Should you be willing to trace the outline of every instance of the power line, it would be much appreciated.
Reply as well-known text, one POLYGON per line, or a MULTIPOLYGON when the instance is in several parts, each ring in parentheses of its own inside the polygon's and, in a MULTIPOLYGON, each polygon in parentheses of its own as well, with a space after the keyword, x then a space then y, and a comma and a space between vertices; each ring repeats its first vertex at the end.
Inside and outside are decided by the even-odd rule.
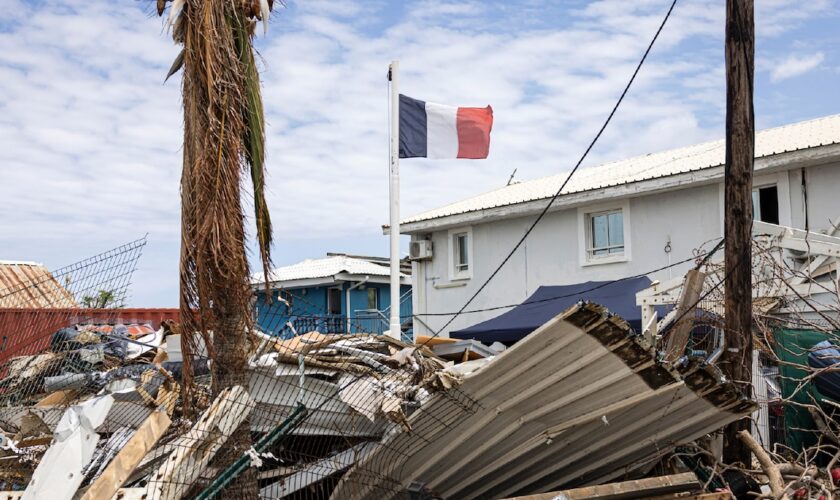
MULTIPOLYGON (((444 326, 435 333, 433 337, 437 336, 461 314, 465 312, 467 308, 504 266, 523 243, 535 227, 543 218, 596 143, 610 122, 627 93, 632 84, 675 7, 677 0, 673 0, 665 16, 628 82, 604 123, 601 127, 563 183, 542 211, 507 256, 490 276, 472 296, 447 322, 444 326)), ((312 409, 317 410, 336 398, 343 391, 362 378, 360 374, 353 373, 349 375, 350 380, 344 383, 340 383, 335 395, 326 398, 312 409)))
POLYGON ((528 300, 518 303, 468 310, 464 310, 459 312, 429 313, 413 314, 412 317, 418 317, 423 316, 427 317, 448 316, 460 314, 467 314, 492 311, 525 305, 542 303, 571 297, 587 293, 618 283, 639 278, 693 261, 701 259, 697 267, 698 268, 707 262, 710 257, 720 249, 724 241, 722 238, 715 247, 703 257, 693 256, 673 263, 665 266, 643 272, 638 274, 604 282, 581 291, 573 293, 543 298, 536 300, 528 300))
POLYGON ((524 242, 533 230, 537 226, 560 195, 563 190, 599 139, 623 101, 646 59, 668 20, 678 0, 673 0, 661 23, 642 56, 626 86, 601 127, 562 184, 520 239, 500 264, 459 310, 439 329, 431 337, 436 337, 452 323, 458 316, 464 312, 467 308, 495 277, 524 242))

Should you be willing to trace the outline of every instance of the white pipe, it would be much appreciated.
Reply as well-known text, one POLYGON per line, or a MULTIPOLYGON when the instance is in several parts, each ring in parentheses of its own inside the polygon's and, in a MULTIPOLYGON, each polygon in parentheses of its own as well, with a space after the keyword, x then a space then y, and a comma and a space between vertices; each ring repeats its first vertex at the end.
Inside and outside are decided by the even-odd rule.
POLYGON ((707 359, 706 362, 708 364, 715 364, 725 348, 726 344, 725 340, 725 336, 723 328, 717 328, 716 343, 717 345, 715 349, 707 359))
POLYGON ((359 282, 347 288, 345 295, 346 295, 346 306, 345 310, 346 314, 346 333, 350 333, 351 327, 350 302, 350 291, 354 289, 359 287, 364 284, 367 283, 370 278, 369 276, 365 276, 365 278, 359 282))
POLYGON ((391 300, 389 330, 387 334, 396 339, 401 339, 400 318, 399 314, 400 306, 400 267, 399 263, 400 257, 399 190, 399 60, 393 60, 390 65, 389 70, 391 109, 390 166, 389 170, 390 186, 389 194, 390 210, 390 296, 391 300))

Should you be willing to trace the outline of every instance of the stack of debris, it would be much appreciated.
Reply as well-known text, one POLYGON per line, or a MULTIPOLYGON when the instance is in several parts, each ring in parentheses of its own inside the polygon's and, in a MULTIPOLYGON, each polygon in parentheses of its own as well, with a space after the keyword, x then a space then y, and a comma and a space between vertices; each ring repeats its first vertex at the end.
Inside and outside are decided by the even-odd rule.
POLYGON ((33 477, 33 470, 67 446, 72 448, 66 455, 80 454, 96 460, 72 465, 68 489, 100 474, 107 463, 105 455, 114 453, 151 414, 155 408, 161 408, 169 417, 173 414, 180 390, 181 363, 166 361, 165 338, 172 332, 168 325, 156 331, 147 325, 120 325, 112 326, 81 325, 62 329, 51 336, 49 350, 36 355, 12 358, 3 368, 0 383, 0 423, 3 459, 0 463, 0 478, 6 489, 17 489, 27 484, 33 477), (86 426, 90 432, 88 443, 71 443, 86 426), (109 437, 98 449, 95 443, 105 436, 109 437))
POLYGON ((196 389, 185 403, 181 383, 184 368, 177 325, 168 322, 158 331, 82 327, 55 333, 49 351, 12 360, 3 370, 0 416, 0 477, 6 490, 26 490, 22 498, 155 498, 214 497, 247 468, 255 467, 262 498, 387 498, 401 496, 413 488, 449 497, 497 496, 529 493, 643 476, 661 455, 750 412, 753 406, 724 382, 713 367, 689 363, 675 370, 653 360, 650 348, 626 323, 599 306, 581 303, 549 322, 510 349, 470 341, 403 343, 385 336, 305 334, 285 341, 254 332, 255 352, 249 359, 247 386, 234 386, 211 398, 208 355, 189 363, 196 389), (235 430, 244 424, 250 427, 253 446, 231 465, 217 456, 235 430))
POLYGON ((283 341, 255 332, 258 349, 249 362, 249 387, 237 387, 210 399, 209 362, 206 355, 190 364, 198 390, 192 418, 180 398, 183 366, 177 325, 168 322, 155 332, 148 327, 104 327, 84 326, 62 329, 52 336, 49 352, 14 358, 4 367, 0 390, 0 488, 11 491, 24 489, 33 498, 70 498, 82 491, 84 498, 109 498, 122 489, 124 496, 146 491, 150 498, 177 498, 193 495, 210 484, 218 470, 212 460, 230 434, 246 420, 254 434, 269 438, 281 425, 295 421, 282 432, 288 438, 283 446, 254 446, 250 463, 258 468, 263 498, 282 497, 342 472, 392 428, 410 431, 407 417, 436 391, 453 387, 459 380, 445 369, 447 364, 426 348, 405 344, 381 335, 324 335, 314 332, 283 341), (58 472, 67 480, 49 481, 58 472))

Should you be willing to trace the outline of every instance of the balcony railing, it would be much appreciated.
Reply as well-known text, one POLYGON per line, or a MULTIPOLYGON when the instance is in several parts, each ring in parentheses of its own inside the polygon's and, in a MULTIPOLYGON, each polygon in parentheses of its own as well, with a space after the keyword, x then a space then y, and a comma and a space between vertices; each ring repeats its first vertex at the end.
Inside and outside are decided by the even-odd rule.
MULTIPOLYGON (((389 329, 389 319, 382 311, 374 310, 356 310, 350 318, 344 315, 299 315, 281 319, 269 328, 266 324, 261 325, 267 329, 266 333, 273 334, 283 338, 288 338, 313 331, 325 334, 366 333, 381 335, 389 329)), ((410 318, 403 323, 403 339, 409 341, 411 324, 410 318)))

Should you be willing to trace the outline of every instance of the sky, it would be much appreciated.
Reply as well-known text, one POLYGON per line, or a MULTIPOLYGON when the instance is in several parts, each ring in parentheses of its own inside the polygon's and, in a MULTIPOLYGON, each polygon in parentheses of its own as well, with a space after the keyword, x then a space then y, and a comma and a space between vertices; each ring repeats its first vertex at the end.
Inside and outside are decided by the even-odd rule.
MULTIPOLYGON (((334 251, 387 256, 389 243, 380 226, 388 220, 388 63, 400 59, 402 92, 418 99, 460 106, 494 106, 490 158, 481 161, 412 159, 401 162, 401 212, 407 216, 503 186, 516 168, 516 180, 532 179, 570 170, 596 132, 619 95, 671 2, 661 0, 571 1, 499 0, 481 1, 287 0, 285 7, 277 2, 266 33, 257 36, 267 123, 268 200, 275 229, 274 264, 286 265, 334 251)), ((128 304, 144 308, 178 305, 179 200, 182 130, 179 75, 164 83, 164 77, 178 51, 149 0, 0 0, 0 259, 38 261, 54 270, 148 234, 148 241, 133 279, 128 304)), ((724 137, 724 0, 681 0, 617 115, 586 161, 586 166, 724 137)), ((755 115, 758 129, 839 113, 840 41, 838 0, 758 0, 756 7, 755 115)), ((252 266, 258 268, 252 241, 252 266)))

